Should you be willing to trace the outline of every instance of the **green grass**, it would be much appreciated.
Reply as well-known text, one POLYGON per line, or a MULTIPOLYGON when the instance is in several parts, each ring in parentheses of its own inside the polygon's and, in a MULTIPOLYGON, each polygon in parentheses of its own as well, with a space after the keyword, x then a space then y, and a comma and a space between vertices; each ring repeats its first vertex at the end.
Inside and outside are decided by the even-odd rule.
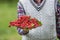
POLYGON ((22 37, 20 35, 16 34, 9 34, 11 35, 6 35, 0 36, 0 40, 21 40, 22 37))
POLYGON ((17 33, 17 29, 13 27, 11 28, 8 27, 10 21, 12 21, 16 19, 17 17, 17 5, 16 7, 17 3, 10 3, 12 4, 6 3, 0 3, 0 40, 21 40, 21 36, 17 33))

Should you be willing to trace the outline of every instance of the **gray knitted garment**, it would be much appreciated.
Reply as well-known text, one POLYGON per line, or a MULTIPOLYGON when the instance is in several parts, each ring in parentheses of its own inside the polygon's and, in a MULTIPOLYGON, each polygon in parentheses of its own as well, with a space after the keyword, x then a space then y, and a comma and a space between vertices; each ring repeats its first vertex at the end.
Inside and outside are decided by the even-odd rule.
MULTIPOLYGON (((31 17, 35 17, 37 19, 42 22, 42 26, 40 27, 34 28, 36 29, 29 30, 29 33, 27 35, 23 35, 22 38, 22 40, 55 40, 56 38, 56 24, 55 20, 56 22, 55 17, 55 10, 54 5, 55 7, 55 1, 57 0, 46 0, 43 6, 41 3, 42 7, 40 5, 41 9, 39 11, 37 10, 36 9, 30 1, 31 0, 20 0, 18 1, 22 3, 26 13, 26 15, 30 15, 31 17)), ((45 0, 43 0, 43 1, 44 1, 45 0)), ((38 7, 37 6, 37 8, 38 8, 38 7)))

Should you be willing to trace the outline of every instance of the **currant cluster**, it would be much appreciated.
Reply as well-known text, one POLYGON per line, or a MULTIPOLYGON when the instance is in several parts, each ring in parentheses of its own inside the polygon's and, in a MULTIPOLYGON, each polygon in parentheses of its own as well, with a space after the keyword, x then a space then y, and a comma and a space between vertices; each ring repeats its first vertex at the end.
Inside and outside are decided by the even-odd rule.
POLYGON ((23 29, 27 29, 25 28, 29 29, 32 29, 38 27, 42 25, 42 23, 35 18, 31 18, 31 16, 27 16, 25 15, 18 18, 18 19, 9 23, 9 27, 13 26, 23 29))

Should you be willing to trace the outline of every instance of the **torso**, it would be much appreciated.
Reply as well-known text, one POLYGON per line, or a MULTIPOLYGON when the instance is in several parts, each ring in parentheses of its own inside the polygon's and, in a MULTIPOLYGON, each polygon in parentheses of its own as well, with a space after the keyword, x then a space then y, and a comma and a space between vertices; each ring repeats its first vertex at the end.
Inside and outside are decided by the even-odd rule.
POLYGON ((29 33, 25 36, 31 39, 29 40, 35 39, 39 39, 37 40, 44 39, 50 39, 54 37, 56 37, 56 31, 55 27, 56 29, 55 18, 55 13, 54 4, 55 0, 46 0, 46 1, 41 9, 38 11, 36 9, 31 3, 29 0, 25 0, 23 3, 23 0, 21 0, 21 2, 23 5, 26 12, 26 15, 30 15, 31 17, 35 17, 37 19, 42 22, 42 26, 31 30, 30 29, 29 33))

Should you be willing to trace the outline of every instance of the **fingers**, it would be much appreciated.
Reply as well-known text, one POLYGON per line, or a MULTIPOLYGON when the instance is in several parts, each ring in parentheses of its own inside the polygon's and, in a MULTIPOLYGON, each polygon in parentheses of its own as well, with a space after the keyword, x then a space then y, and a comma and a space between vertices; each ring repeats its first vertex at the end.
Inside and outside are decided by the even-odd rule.
POLYGON ((21 35, 25 35, 29 33, 29 30, 28 32, 23 30, 24 29, 18 28, 17 29, 19 34, 21 35))

